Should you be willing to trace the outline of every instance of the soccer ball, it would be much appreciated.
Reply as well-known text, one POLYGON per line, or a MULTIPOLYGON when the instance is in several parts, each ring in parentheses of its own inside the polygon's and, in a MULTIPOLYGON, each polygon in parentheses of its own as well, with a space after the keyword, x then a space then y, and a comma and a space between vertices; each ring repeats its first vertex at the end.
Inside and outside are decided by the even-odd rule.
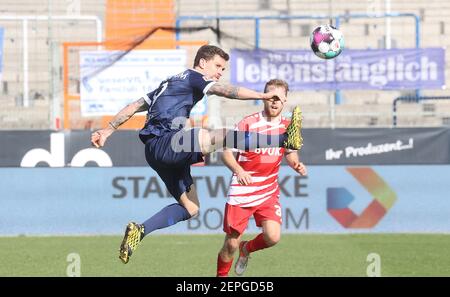
POLYGON ((323 25, 314 29, 310 37, 310 44, 313 51, 315 55, 323 59, 331 59, 337 57, 342 51, 344 47, 344 39, 342 33, 334 27, 330 25, 323 25))

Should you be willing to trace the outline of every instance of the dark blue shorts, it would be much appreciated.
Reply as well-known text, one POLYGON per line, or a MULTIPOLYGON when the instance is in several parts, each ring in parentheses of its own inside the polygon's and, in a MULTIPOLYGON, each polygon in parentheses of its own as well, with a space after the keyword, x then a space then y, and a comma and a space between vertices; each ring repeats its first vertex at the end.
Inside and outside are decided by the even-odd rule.
POLYGON ((199 129, 192 129, 188 130, 172 131, 164 133, 162 136, 155 136, 147 140, 145 146, 145 154, 147 162, 158 174, 165 184, 168 190, 177 201, 184 192, 188 192, 193 181, 190 171, 191 164, 197 163, 203 161, 203 155, 200 150, 200 146, 198 138, 199 129))

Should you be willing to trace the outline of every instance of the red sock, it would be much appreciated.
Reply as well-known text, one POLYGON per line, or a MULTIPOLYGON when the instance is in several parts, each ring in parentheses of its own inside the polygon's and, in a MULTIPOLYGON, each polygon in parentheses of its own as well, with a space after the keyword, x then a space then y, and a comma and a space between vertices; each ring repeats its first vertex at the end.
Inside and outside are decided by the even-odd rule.
POLYGON ((227 277, 233 262, 233 258, 228 262, 223 261, 219 252, 217 260, 217 277, 227 277))
POLYGON ((245 250, 249 253, 255 252, 255 251, 263 249, 268 247, 265 241, 262 233, 261 233, 253 239, 247 242, 247 243, 245 246, 245 250))

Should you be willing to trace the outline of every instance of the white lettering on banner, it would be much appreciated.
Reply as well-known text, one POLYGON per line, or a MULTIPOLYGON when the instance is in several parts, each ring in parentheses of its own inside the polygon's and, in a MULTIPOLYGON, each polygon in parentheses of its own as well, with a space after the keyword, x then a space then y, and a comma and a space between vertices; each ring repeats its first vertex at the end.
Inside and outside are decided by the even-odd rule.
POLYGON ((365 82, 374 87, 383 87, 393 80, 398 82, 435 81, 438 79, 438 66, 436 62, 432 61, 426 56, 416 60, 405 64, 403 55, 394 55, 385 59, 381 59, 374 63, 367 64, 352 62, 350 57, 348 60, 342 59, 337 63, 333 60, 329 60, 324 64, 314 63, 307 58, 299 60, 305 60, 310 63, 297 64, 292 57, 289 62, 289 56, 284 57, 284 60, 274 59, 269 56, 261 58, 257 64, 253 60, 246 57, 238 57, 236 60, 236 73, 237 83, 258 83, 274 78, 278 78, 297 83, 322 82, 365 82))
MULTIPOLYGON (((32 149, 25 154, 20 165, 22 167, 34 167, 40 162, 46 163, 51 167, 65 167, 65 152, 64 133, 51 133, 50 138, 50 151, 39 148, 40 149, 32 149)), ((112 167, 113 165, 112 161, 108 154, 100 149, 88 148, 80 151, 74 156, 69 166, 76 167, 84 167, 89 162, 96 162, 99 167, 112 167)))
POLYGON ((92 161, 96 162, 99 166, 100 167, 112 167, 112 161, 108 154, 105 152, 99 149, 93 148, 87 148, 89 149, 84 149, 80 151, 73 157, 71 162, 69 165, 72 167, 84 167, 88 162, 92 161))
POLYGON ((51 167, 65 167, 64 146, 64 134, 60 133, 52 133, 50 137, 50 152, 46 150, 42 149, 33 149, 27 152, 24 156, 21 162, 20 167, 35 167, 38 163, 42 162, 46 163, 51 167))
POLYGON ((393 143, 387 143, 378 145, 374 145, 370 143, 363 147, 358 147, 348 146, 341 150, 335 150, 332 148, 327 149, 325 153, 325 160, 330 161, 336 159, 341 159, 342 155, 346 158, 358 157, 370 155, 387 153, 395 151, 409 150, 414 148, 414 142, 413 138, 409 138, 408 144, 404 144, 400 139, 393 143))

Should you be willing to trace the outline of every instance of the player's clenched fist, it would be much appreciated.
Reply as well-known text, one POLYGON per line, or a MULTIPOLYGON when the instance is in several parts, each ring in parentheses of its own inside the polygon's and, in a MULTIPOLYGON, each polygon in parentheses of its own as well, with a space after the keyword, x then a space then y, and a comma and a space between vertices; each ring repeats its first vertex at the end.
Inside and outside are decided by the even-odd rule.
POLYGON ((103 147, 105 143, 107 138, 112 134, 112 130, 111 132, 110 129, 103 129, 96 131, 91 134, 91 144, 97 148, 103 147))
POLYGON ((304 176, 307 175, 307 171, 306 166, 302 163, 300 162, 294 165, 294 170, 304 176))
POLYGON ((252 183, 252 179, 251 175, 247 172, 243 170, 241 171, 236 173, 238 183, 242 185, 246 185, 246 186, 251 184, 252 183))

